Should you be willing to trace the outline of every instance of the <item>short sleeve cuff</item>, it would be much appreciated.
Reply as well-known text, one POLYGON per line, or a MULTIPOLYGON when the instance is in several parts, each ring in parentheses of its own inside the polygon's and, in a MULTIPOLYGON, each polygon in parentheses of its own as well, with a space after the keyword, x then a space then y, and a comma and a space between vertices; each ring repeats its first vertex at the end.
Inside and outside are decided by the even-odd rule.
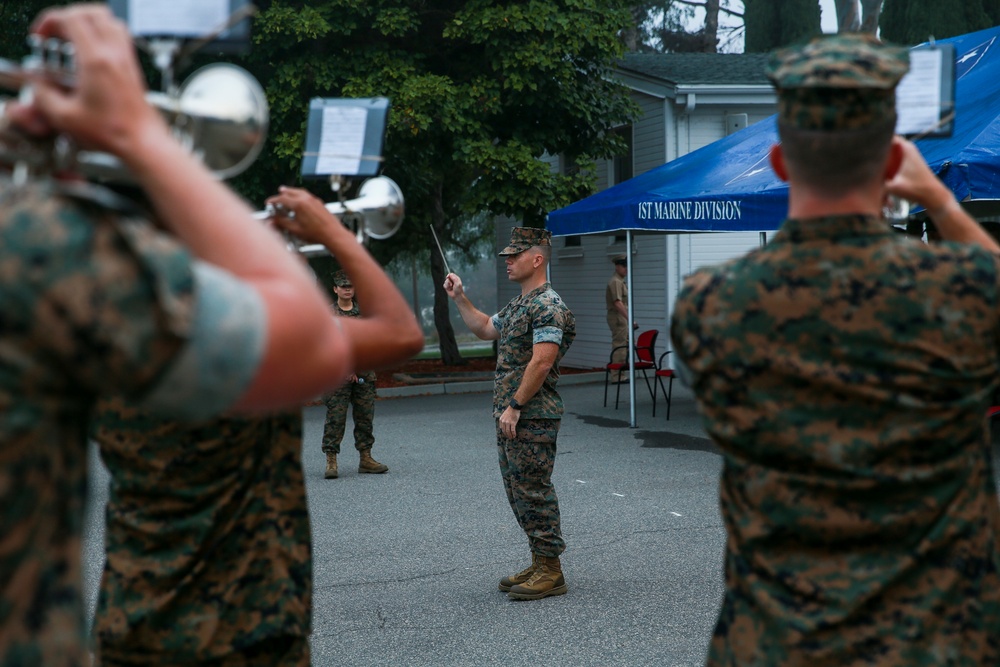
POLYGON ((553 326, 548 326, 535 329, 533 333, 533 344, 546 343, 550 343, 561 344, 563 337, 563 331, 559 327, 553 326))

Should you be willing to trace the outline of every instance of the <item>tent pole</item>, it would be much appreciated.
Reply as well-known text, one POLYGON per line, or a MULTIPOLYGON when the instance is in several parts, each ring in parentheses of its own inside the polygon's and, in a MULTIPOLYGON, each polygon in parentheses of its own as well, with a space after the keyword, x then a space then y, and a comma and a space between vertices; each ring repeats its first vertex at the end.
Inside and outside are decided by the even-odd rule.
POLYGON ((634 371, 636 362, 635 356, 634 333, 633 283, 632 235, 630 230, 626 230, 626 241, 628 265, 627 275, 628 303, 628 320, 627 324, 630 343, 628 349, 630 370, 629 377, 630 409, 630 428, 636 428, 635 392, 635 375, 634 371))

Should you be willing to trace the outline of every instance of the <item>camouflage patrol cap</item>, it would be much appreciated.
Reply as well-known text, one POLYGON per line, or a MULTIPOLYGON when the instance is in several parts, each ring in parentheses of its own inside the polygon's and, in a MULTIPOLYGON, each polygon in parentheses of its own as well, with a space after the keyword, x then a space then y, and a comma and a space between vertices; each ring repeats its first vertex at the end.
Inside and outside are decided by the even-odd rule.
POLYGON ((895 87, 909 68, 909 55, 905 48, 885 44, 870 34, 842 33, 821 36, 804 45, 781 50, 772 55, 767 68, 767 74, 779 93, 779 122, 802 129, 826 131, 863 128, 881 121, 895 119, 895 87))
POLYGON ((551 232, 545 229, 522 227, 514 227, 511 232, 510 244, 500 252, 499 256, 513 255, 518 254, 535 246, 551 246, 551 232))
POLYGON ((334 273, 333 280, 334 285, 338 287, 352 287, 353 283, 347 274, 343 270, 339 270, 334 273))

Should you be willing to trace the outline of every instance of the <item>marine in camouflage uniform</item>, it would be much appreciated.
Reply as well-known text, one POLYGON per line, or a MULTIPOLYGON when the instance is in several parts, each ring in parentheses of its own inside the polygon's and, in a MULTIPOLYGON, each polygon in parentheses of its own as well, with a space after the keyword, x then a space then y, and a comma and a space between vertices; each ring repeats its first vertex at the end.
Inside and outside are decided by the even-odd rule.
POLYGON ((301 459, 302 420, 299 412, 254 418, 226 417, 191 425, 153 418, 118 398, 101 403, 91 431, 111 478, 106 517, 106 559, 94 621, 96 664, 104 667, 190 665, 262 665, 310 665, 309 643, 312 584, 311 537, 301 459))
POLYGON ((507 258, 510 278, 521 283, 522 293, 490 318, 473 307, 465 295, 457 276, 449 274, 446 289, 455 300, 466 323, 480 338, 499 338, 494 394, 494 404, 499 462, 505 491, 513 513, 527 536, 533 563, 521 573, 501 579, 499 588, 515 600, 532 600, 567 592, 559 557, 565 549, 561 529, 558 499, 551 479, 557 450, 556 442, 563 411, 562 400, 556 388, 559 376, 559 362, 575 338, 575 317, 545 278, 551 234, 545 229, 513 228, 510 244, 499 254, 507 258))
POLYGON ((907 53, 858 35, 827 37, 775 56, 769 71, 780 95, 781 152, 772 156, 779 175, 790 175, 790 216, 768 245, 742 258, 690 275, 676 303, 671 332, 683 377, 692 384, 708 433, 724 452, 720 500, 727 533, 726 590, 707 661, 711 665, 963 665, 1000 665, 1000 515, 984 413, 1000 378, 1000 263, 995 242, 929 244, 895 232, 879 214, 882 178, 898 173, 889 185, 927 208, 947 239, 979 241, 978 228, 929 170, 912 144, 890 138, 895 117, 893 89, 907 67, 907 53), (793 156, 806 136, 804 159, 872 143, 882 146, 870 172, 846 196, 875 183, 857 213, 822 214, 804 194, 824 177, 803 169, 793 156))
MULTIPOLYGON (((339 477, 337 458, 345 431, 348 411, 350 407, 354 423, 353 435, 355 447, 359 453, 359 473, 371 473, 378 474, 388 472, 388 467, 372 458, 371 451, 374 445, 373 421, 376 397, 376 374, 373 370, 357 373, 335 391, 323 397, 327 409, 322 442, 322 448, 328 460, 324 478, 331 479, 339 477)), ((344 271, 337 271, 334 276, 334 286, 338 298, 333 303, 336 316, 360 318, 361 314, 357 301, 353 299, 353 285, 344 271)))
MULTIPOLYGON (((1 665, 75 666, 85 664, 85 633, 81 594, 80 548, 87 466, 85 437, 89 412, 97 396, 114 392, 146 393, 168 373, 198 327, 219 328, 221 319, 205 324, 196 316, 196 287, 208 299, 213 291, 195 275, 188 252, 139 219, 130 220, 89 201, 68 196, 54 183, 16 188, 0 181, 0 247, 4 248, 0 286, 4 323, 0 343, 0 521, 4 537, 0 555, 0 655, 1 665)), ((217 302, 214 317, 228 318, 227 298, 217 302)), ((240 340, 231 341, 234 363, 251 363, 239 356, 240 340)), ((175 386, 196 395, 184 382, 175 386)))

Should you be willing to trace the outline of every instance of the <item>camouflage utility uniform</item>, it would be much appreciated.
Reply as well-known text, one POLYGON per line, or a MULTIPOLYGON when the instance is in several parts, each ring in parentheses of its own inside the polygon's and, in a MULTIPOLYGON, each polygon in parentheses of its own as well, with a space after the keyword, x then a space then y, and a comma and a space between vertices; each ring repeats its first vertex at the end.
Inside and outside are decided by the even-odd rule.
POLYGON ((94 624, 98 663, 107 667, 131 665, 308 665, 312 578, 310 529, 301 459, 301 417, 298 413, 256 418, 222 418, 191 426, 155 419, 117 400, 103 403, 92 432, 112 478, 105 521, 107 553, 94 624))
MULTIPOLYGON (((90 409, 98 395, 113 393, 136 394, 154 389, 165 374, 170 378, 174 363, 199 325, 194 265, 188 253, 144 222, 126 219, 92 203, 68 198, 53 184, 18 188, 0 182, 0 312, 4 313, 0 347, 0 530, 0 665, 85 665, 85 636, 81 592, 81 533, 87 465, 85 436, 90 409)), ((184 393, 191 385, 175 385, 184 393)))
POLYGON ((526 294, 515 298, 491 319, 499 337, 494 400, 499 462, 506 494, 517 521, 528 537, 532 554, 557 558, 564 550, 557 496, 551 479, 556 453, 556 441, 564 405, 556 389, 559 376, 558 364, 575 337, 575 317, 548 282, 526 294), (539 390, 522 408, 513 440, 501 433, 499 419, 522 382, 523 374, 533 355, 533 344, 554 343, 559 345, 558 356, 539 390))
MULTIPOLYGON (((323 397, 327 410, 321 449, 326 453, 339 454, 341 443, 345 433, 348 408, 351 408, 354 425, 353 435, 356 449, 360 452, 370 451, 374 445, 373 422, 375 403, 377 397, 376 386, 376 373, 371 371, 357 373, 359 381, 347 382, 335 391, 323 397)), ((335 302, 334 307, 337 316, 361 318, 357 301, 349 311, 342 310, 335 302)))
POLYGON ((702 270, 690 277, 677 302, 671 331, 677 354, 688 368, 708 432, 724 453, 720 503, 728 534, 725 598, 711 646, 710 665, 998 665, 1000 634, 1000 514, 983 414, 1000 380, 1000 259, 977 247, 947 243, 929 245, 892 231, 883 220, 856 215, 787 221, 766 247, 721 267, 702 270))

